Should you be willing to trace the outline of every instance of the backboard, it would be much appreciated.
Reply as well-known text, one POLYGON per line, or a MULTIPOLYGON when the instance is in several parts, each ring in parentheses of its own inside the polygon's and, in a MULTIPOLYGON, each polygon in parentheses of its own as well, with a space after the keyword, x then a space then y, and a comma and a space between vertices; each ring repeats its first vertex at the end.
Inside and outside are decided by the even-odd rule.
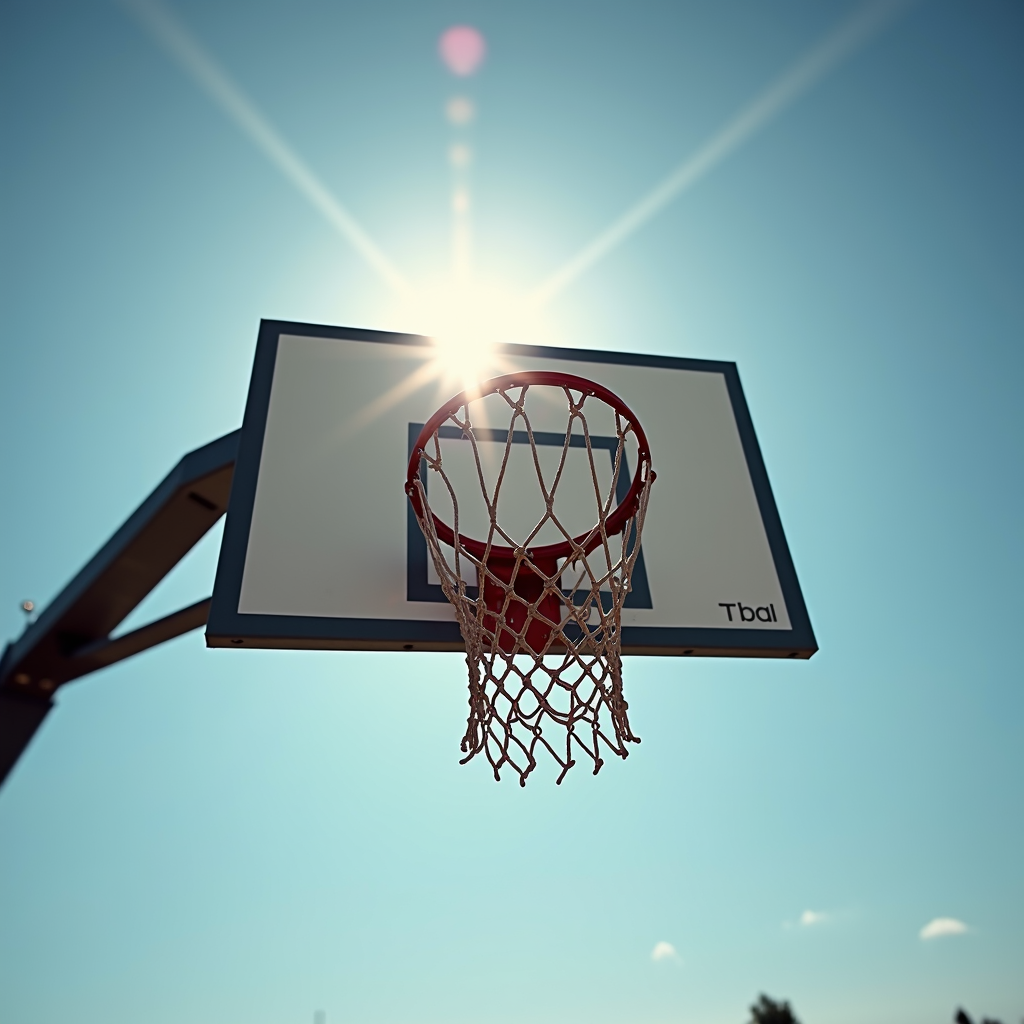
MULTIPOLYGON (((213 647, 457 651, 464 648, 453 610, 442 592, 403 487, 414 440, 432 413, 465 387, 466 355, 417 336, 264 320, 260 330, 206 637, 213 647)), ((590 379, 619 394, 644 424, 657 474, 630 593, 622 613, 623 654, 809 658, 817 648, 734 363, 600 351, 505 345, 488 350, 480 377, 529 370, 553 370, 590 379)), ((613 449, 613 429, 596 426, 592 446, 597 455, 613 449)), ((562 444, 555 420, 538 436, 562 444)), ((462 440, 450 438, 451 459, 457 463, 462 440)), ((514 519, 519 511, 512 500, 502 515, 514 519)))

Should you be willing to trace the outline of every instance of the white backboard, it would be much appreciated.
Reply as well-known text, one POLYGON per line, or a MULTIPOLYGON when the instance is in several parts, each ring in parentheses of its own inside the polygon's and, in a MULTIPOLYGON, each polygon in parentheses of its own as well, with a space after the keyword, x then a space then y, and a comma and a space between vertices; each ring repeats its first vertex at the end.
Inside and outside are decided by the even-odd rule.
MULTIPOLYGON (((259 338, 207 635, 210 646, 360 649, 459 650, 462 642, 453 612, 442 594, 403 489, 412 443, 421 426, 442 403, 463 389, 464 362, 422 337, 265 321, 259 338)), ((642 539, 641 558, 622 617, 624 653, 809 658, 816 646, 734 364, 617 353, 501 345, 488 356, 487 376, 524 370, 558 370, 596 381, 619 395, 637 416, 648 436, 656 477, 642 539)), ((564 410, 539 427, 564 432, 564 410)), ((518 509, 508 506, 502 513, 514 521, 518 509)))

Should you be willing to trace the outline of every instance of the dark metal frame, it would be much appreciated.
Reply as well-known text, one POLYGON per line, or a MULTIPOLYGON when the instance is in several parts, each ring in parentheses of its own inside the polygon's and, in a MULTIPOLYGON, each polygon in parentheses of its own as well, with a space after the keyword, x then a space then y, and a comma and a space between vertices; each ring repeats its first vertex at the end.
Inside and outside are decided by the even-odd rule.
POLYGON ((114 639, 111 634, 226 512, 240 433, 236 431, 186 455, 133 514, 16 641, 7 644, 0 661, 0 783, 5 778, 52 707, 54 692, 62 685, 205 625, 211 600, 206 599, 114 639))
MULTIPOLYGON (((392 620, 249 614, 237 613, 279 340, 282 335, 300 336, 418 347, 431 345, 427 337, 276 321, 261 322, 242 431, 235 476, 206 634, 207 646, 324 649, 463 650, 458 623, 423 620, 392 620)), ((499 345, 499 353, 540 360, 565 359, 601 364, 622 364, 720 374, 725 381, 758 504, 791 622, 792 630, 730 629, 623 626, 623 654, 810 658, 817 646, 735 364, 726 362, 548 347, 499 345)))

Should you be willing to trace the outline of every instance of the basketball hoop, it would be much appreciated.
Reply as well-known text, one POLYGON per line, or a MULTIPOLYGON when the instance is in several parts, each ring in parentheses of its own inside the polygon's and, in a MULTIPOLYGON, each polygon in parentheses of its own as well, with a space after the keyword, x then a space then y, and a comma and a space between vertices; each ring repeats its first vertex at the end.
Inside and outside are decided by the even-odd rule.
POLYGON ((581 750, 593 761, 595 775, 604 763, 603 748, 624 759, 628 743, 639 742, 630 729, 622 690, 620 613, 629 591, 654 474, 647 439, 634 413, 610 390, 585 378, 557 372, 522 372, 496 377, 449 400, 425 424, 412 449, 405 489, 425 539, 445 597, 453 604, 465 643, 469 677, 469 720, 462 744, 463 764, 482 752, 490 763, 497 781, 505 764, 518 774, 522 786, 535 767, 537 746, 545 748, 560 766, 559 784, 581 750), (523 536, 511 536, 498 521, 499 502, 514 445, 527 445, 541 499, 541 513, 523 536), (442 461, 441 435, 468 443, 488 522, 484 541, 460 533, 460 502, 442 461), (585 449, 596 522, 574 534, 555 505, 571 449, 585 449), (564 436, 536 430, 526 403, 530 392, 568 402, 564 436), (602 481, 585 405, 615 426, 609 442, 611 481, 602 481), (510 416, 507 432, 472 422, 471 405, 497 395, 510 416), (451 507, 452 524, 442 521, 428 502, 428 481, 451 507), (620 477, 627 478, 627 446, 636 446, 637 469, 625 495, 618 501, 620 477), (541 437, 561 453, 546 478, 538 448, 541 437), (482 458, 481 444, 499 440, 497 461, 482 458), (537 543, 543 531, 559 538, 553 543, 537 543), (493 485, 487 484, 488 469, 498 468, 493 485), (478 581, 467 584, 466 571, 478 581))

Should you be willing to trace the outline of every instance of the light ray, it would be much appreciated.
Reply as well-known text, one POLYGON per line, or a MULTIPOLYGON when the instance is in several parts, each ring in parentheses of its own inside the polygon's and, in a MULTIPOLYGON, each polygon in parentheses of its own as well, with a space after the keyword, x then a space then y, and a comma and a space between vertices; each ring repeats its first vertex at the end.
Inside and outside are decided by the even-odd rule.
POLYGON ((471 200, 467 189, 460 187, 454 191, 452 201, 452 245, 453 281, 456 286, 464 289, 468 287, 472 276, 472 234, 469 208, 471 200))
POLYGON ((405 279, 352 215, 337 200, 227 74, 193 37, 168 8, 157 0, 118 0, 121 6, 143 26, 181 67, 233 121, 302 194, 351 245, 391 288, 400 293, 408 291, 405 279))
POLYGON ((629 209, 561 268, 544 281, 530 298, 534 307, 547 303, 733 152, 823 78, 856 52, 893 20, 920 0, 874 0, 861 6, 846 20, 826 36, 771 85, 730 120, 694 154, 680 165, 645 197, 629 209))
POLYGON ((413 371, 383 394, 345 420, 335 433, 334 440, 339 443, 348 439, 367 427, 414 392, 444 374, 443 362, 435 356, 413 371))
MULTIPOLYGON (((341 443, 362 431, 409 396, 433 381, 437 381, 438 393, 438 406, 459 391, 471 387, 476 381, 464 377, 459 364, 463 361, 458 351, 452 352, 441 339, 435 339, 435 352, 429 359, 413 370, 385 392, 354 413, 344 421, 333 435, 336 442, 341 443)), ((498 357, 493 357, 490 363, 496 373, 505 371, 505 362, 498 357)))

